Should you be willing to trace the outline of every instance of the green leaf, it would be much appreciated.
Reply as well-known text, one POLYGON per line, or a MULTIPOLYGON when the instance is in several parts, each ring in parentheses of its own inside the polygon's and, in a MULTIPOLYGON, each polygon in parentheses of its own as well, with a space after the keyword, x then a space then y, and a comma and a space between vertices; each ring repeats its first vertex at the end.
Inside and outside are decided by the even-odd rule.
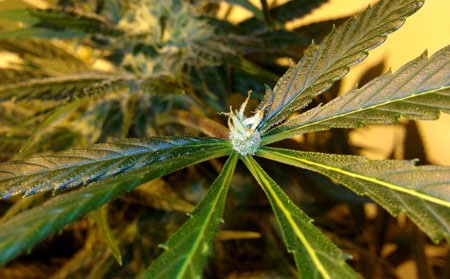
POLYGON ((265 144, 290 137, 297 134, 314 131, 327 130, 333 128, 354 128, 369 124, 389 124, 396 123, 401 116, 412 120, 429 120, 438 118, 440 111, 450 113, 450 46, 446 46, 428 59, 426 53, 406 64, 393 74, 389 72, 373 80, 359 89, 354 89, 346 94, 336 98, 323 106, 319 106, 295 117, 269 131, 263 140, 265 144))
POLYGON ((342 254, 336 246, 312 224, 312 220, 291 201, 281 188, 260 166, 251 156, 243 157, 244 163, 261 186, 269 200, 281 229, 289 252, 293 253, 297 268, 299 278, 360 278, 345 262, 346 256, 342 254))
MULTIPOLYGON (((32 65, 25 69, 29 70, 38 74, 43 73, 47 73, 54 68, 58 70, 53 75, 61 75, 65 73, 72 73, 75 71, 84 71, 88 69, 88 65, 70 52, 56 45, 51 41, 35 39, 30 39, 26 40, 22 39, 5 39, 0 41, 0 49, 16 54, 22 58, 25 63, 21 68, 25 68, 27 63, 32 65)), ((23 79, 18 79, 19 81, 23 81, 23 79)))
POLYGON ((93 216, 95 221, 105 240, 108 246, 111 250, 114 257, 119 265, 122 265, 122 257, 117 239, 115 237, 109 225, 107 217, 108 217, 108 210, 107 205, 104 205, 94 212, 93 216))
POLYGON ((166 250, 163 254, 156 259, 144 273, 142 278, 201 278, 206 260, 210 253, 213 241, 221 221, 229 186, 238 158, 238 153, 233 153, 227 161, 220 174, 214 182, 207 194, 198 205, 188 220, 167 243, 163 245, 166 250))
POLYGON ((31 15, 30 14, 26 9, 8 9, 4 10, 0 10, 0 18, 9 20, 21 23, 27 26, 29 26, 35 24, 39 22, 39 20, 31 15))
POLYGON ((189 139, 166 138, 166 144, 170 148, 163 148, 164 144, 160 138, 156 138, 160 148, 154 152, 149 160, 153 160, 151 164, 136 169, 127 174, 109 178, 92 184, 84 188, 54 197, 42 205, 17 215, 5 222, 0 224, 0 264, 3 264, 15 257, 25 250, 30 248, 35 244, 53 232, 61 229, 66 225, 115 198, 130 191, 141 184, 149 180, 160 177, 193 164, 230 154, 232 149, 228 141, 224 140, 195 138, 189 139))
POLYGON ((129 139, 103 144, 97 144, 87 149, 68 150, 50 155, 38 155, 25 160, 10 161, 0 164, 0 195, 4 198, 20 194, 31 195, 35 193, 52 190, 57 192, 65 189, 87 184, 136 169, 152 164, 180 152, 188 152, 190 148, 196 148, 210 145, 219 144, 224 141, 218 139, 153 137, 145 139, 129 139))
POLYGON ((29 155, 35 146, 39 146, 39 142, 46 138, 50 133, 51 128, 55 127, 57 124, 62 122, 68 118, 84 104, 88 101, 88 98, 83 98, 81 99, 77 99, 72 102, 67 103, 60 106, 50 112, 48 117, 36 127, 33 131, 31 135, 21 148, 19 152, 23 155, 29 155))
POLYGON ((125 88, 133 77, 126 75, 113 75, 98 73, 77 73, 77 74, 36 79, 0 86, 0 101, 14 98, 15 100, 30 99, 38 99, 42 100, 72 98, 79 97, 113 91, 119 88, 125 88))
MULTIPOLYGON (((274 20, 280 25, 289 21, 301 18, 301 17, 310 13, 321 5, 329 0, 292 0, 270 8, 268 12, 270 16, 274 20)), ((268 25, 262 25, 260 21, 265 19, 258 18, 256 16, 243 21, 239 25, 240 29, 246 30, 247 32, 255 34, 268 29, 268 25)))
POLYGON ((261 10, 249 1, 247 0, 226 0, 224 1, 230 4, 235 4, 240 6, 244 8, 253 13, 256 18, 262 21, 264 21, 264 16, 261 10))
POLYGON ((385 41, 386 35, 398 29, 405 22, 405 17, 411 15, 423 5, 423 0, 382 0, 360 14, 343 23, 338 29, 334 28, 330 34, 318 45, 313 43, 296 66, 290 68, 279 80, 272 91, 268 89, 259 108, 266 107, 266 111, 262 126, 260 128, 263 132, 282 121, 293 112, 305 106, 316 96, 328 89, 335 81, 340 79, 348 73, 349 66, 359 63, 367 57, 367 51, 380 45, 385 41))
POLYGON ((415 166, 413 161, 387 160, 369 160, 361 156, 327 154, 323 153, 295 151, 277 148, 263 147, 256 155, 269 159, 320 173, 347 187, 359 195, 366 195, 382 206, 394 216, 403 212, 437 243, 444 237, 450 240, 450 166, 415 166))
POLYGON ((53 9, 41 10, 36 9, 28 11, 30 15, 41 20, 37 25, 41 27, 53 28, 59 30, 63 28, 80 31, 90 34, 108 36, 106 37, 123 35, 124 31, 119 29, 105 18, 98 14, 92 13, 88 13, 70 12, 53 9))

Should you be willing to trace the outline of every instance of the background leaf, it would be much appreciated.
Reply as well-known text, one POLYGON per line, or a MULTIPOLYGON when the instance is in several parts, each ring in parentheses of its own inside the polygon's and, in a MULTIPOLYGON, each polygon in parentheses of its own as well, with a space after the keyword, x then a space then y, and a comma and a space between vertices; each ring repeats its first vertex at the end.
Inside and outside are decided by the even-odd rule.
POLYGON ((365 194, 395 216, 403 212, 425 232, 435 243, 445 237, 450 240, 450 166, 415 166, 413 161, 387 160, 368 160, 363 156, 340 155, 311 152, 305 152, 269 147, 263 147, 256 155, 269 159, 321 173, 361 195, 365 194))
POLYGON ((311 219, 296 206, 276 183, 260 166, 252 157, 247 156, 243 158, 245 164, 255 178, 263 189, 271 205, 283 234, 287 246, 288 252, 293 253, 297 268, 299 273, 297 277, 302 278, 360 278, 344 261, 345 257, 334 244, 313 225, 311 219))
POLYGON ((144 273, 142 278, 200 278, 203 272, 203 268, 210 253, 213 241, 221 221, 229 186, 238 158, 238 154, 234 152, 226 162, 221 172, 210 188, 207 194, 198 205, 188 220, 167 243, 163 245, 166 251, 154 261, 144 273))
POLYGON ((307 132, 327 130, 333 128, 354 128, 369 124, 390 124, 398 122, 400 117, 416 120, 433 120, 438 118, 440 111, 450 113, 450 46, 446 46, 427 59, 427 52, 406 64, 393 74, 389 72, 382 76, 376 78, 359 89, 354 89, 346 94, 336 98, 323 106, 319 106, 295 117, 268 132, 263 142, 268 143, 290 137, 294 135, 307 132))
MULTIPOLYGON (((229 143, 223 140, 205 139, 178 139, 182 141, 192 143, 179 146, 175 146, 155 152, 152 164, 138 168, 127 174, 109 178, 92 184, 85 188, 55 197, 46 202, 42 205, 26 211, 15 216, 0 225, 0 264, 4 264, 55 231, 61 229, 66 225, 115 198, 128 192, 146 181, 160 177, 190 165, 229 154, 231 150, 229 143)), ((160 140, 160 146, 164 144, 160 140)))
POLYGON ((108 92, 118 88, 125 88, 133 77, 128 75, 113 75, 101 73, 76 73, 78 74, 51 77, 47 77, 36 79, 0 86, 0 101, 14 98, 15 100, 30 99, 38 99, 42 100, 57 99, 80 97, 108 92))
POLYGON ((268 89, 260 107, 268 106, 260 130, 265 131, 286 118, 290 113, 303 107, 309 103, 313 97, 318 95, 330 88, 333 83, 346 75, 349 70, 349 66, 359 63, 367 57, 367 51, 376 47, 385 41, 386 35, 398 29, 405 22, 405 17, 411 15, 423 5, 423 1, 411 0, 382 0, 360 14, 343 23, 338 29, 334 29, 319 45, 313 43, 296 66, 292 67, 279 79, 272 92, 268 89))

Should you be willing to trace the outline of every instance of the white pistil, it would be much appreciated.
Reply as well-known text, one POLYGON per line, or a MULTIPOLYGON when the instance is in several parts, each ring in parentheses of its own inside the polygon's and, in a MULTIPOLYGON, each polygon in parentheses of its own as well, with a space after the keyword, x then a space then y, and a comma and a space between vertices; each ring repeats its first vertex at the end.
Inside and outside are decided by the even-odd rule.
POLYGON ((229 138, 232 144, 234 150, 244 156, 249 155, 254 155, 257 151, 260 145, 261 140, 260 135, 257 129, 263 118, 264 114, 265 107, 257 110, 252 116, 247 118, 244 114, 247 105, 250 98, 250 91, 246 99, 240 107, 239 111, 237 110, 233 111, 230 106, 230 112, 225 114, 229 116, 228 120, 228 124, 230 131, 229 138))

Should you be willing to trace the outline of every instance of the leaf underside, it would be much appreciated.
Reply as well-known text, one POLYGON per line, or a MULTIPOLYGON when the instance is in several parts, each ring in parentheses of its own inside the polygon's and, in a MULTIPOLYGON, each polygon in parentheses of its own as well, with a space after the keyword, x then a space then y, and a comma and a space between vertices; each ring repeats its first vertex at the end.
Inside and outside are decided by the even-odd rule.
POLYGON ((221 172, 210 188, 207 194, 198 205, 188 220, 170 239, 165 246, 166 251, 156 259, 144 273, 142 278, 160 279, 171 278, 201 278, 208 255, 210 254, 213 241, 221 221, 229 186, 237 161, 238 157, 237 153, 233 153, 225 164, 221 172))
POLYGON ((197 149, 199 145, 210 146, 216 144, 223 144, 224 141, 219 139, 154 137, 146 139, 130 139, 109 143, 93 145, 90 149, 78 149, 65 151, 49 155, 42 155, 34 156, 26 160, 11 161, 0 164, 0 197, 5 198, 22 194, 26 196, 45 191, 60 191, 65 189, 87 184, 120 174, 132 171, 157 162, 179 152, 185 152, 191 148, 197 149))
MULTIPOLYGON (((46 237, 51 233, 61 229, 66 225, 115 198, 128 192, 145 182, 165 175, 193 164, 230 154, 232 150, 228 142, 221 140, 201 139, 195 138, 190 140, 185 138, 177 141, 180 143, 185 142, 185 146, 172 146, 166 149, 162 148, 153 154, 153 160, 152 164, 138 168, 126 174, 108 178, 85 187, 53 198, 42 205, 23 212, 0 224, 0 265, 7 262, 46 237)), ((167 145, 174 144, 176 141, 168 141, 167 145)), ((156 140, 161 145, 165 144, 160 140, 156 140)))
POLYGON ((362 156, 328 154, 315 152, 306 152, 267 147, 263 147, 257 154, 262 157, 320 173, 347 187, 359 195, 366 195, 382 206, 394 216, 403 212, 425 232, 434 242, 438 242, 443 238, 450 239, 450 166, 415 166, 413 161, 387 160, 368 160, 362 156))
POLYGON ((325 105, 314 108, 293 118, 269 131, 263 140, 265 144, 278 140, 284 139, 294 135, 309 132, 327 130, 333 128, 355 128, 369 124, 390 124, 398 122, 399 118, 403 117, 414 120, 433 120, 439 117, 440 112, 450 113, 450 46, 446 46, 427 59, 427 52, 406 64, 394 73, 389 72, 375 79, 358 89, 354 89, 347 93, 334 99, 325 105))
POLYGON ((299 274, 298 278, 359 278, 358 274, 344 262, 346 258, 333 243, 312 224, 312 220, 291 201, 281 188, 260 166, 252 157, 244 157, 244 162, 250 171, 261 186, 269 200, 283 234, 284 239, 286 243, 288 251, 293 254, 299 274))
POLYGON ((279 80, 272 91, 268 89, 259 107, 266 107, 266 112, 260 130, 264 132, 274 125, 278 124, 286 118, 293 112, 304 107, 316 96, 328 89, 335 82, 347 74, 349 67, 362 61, 367 57, 367 51, 380 45, 385 41, 386 35, 400 28, 406 17, 414 13, 423 5, 423 1, 417 0, 382 0, 361 13, 342 24, 338 29, 334 28, 330 34, 318 45, 313 43, 296 66, 290 68, 279 80))

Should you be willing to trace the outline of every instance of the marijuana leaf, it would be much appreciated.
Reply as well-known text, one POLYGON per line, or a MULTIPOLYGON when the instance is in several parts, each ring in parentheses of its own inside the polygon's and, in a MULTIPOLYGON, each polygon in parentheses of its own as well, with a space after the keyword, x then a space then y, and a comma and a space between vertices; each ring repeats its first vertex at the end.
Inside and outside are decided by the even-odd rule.
POLYGON ((268 143, 290 137, 296 134, 315 131, 327 130, 333 128, 354 128, 369 124, 389 124, 396 123, 401 116, 413 120, 425 120, 438 119, 440 111, 450 113, 450 46, 446 46, 428 59, 426 52, 417 58, 406 64, 393 74, 389 72, 382 76, 376 78, 359 89, 354 89, 346 94, 336 98, 323 106, 319 106, 295 117, 269 131, 262 141, 268 143))
MULTIPOLYGON (((130 191, 141 184, 149 180, 160 177, 193 164, 230 154, 231 150, 230 144, 226 141, 222 140, 191 138, 155 138, 154 145, 154 150, 148 158, 152 163, 133 170, 126 174, 109 178, 92 184, 87 187, 52 198, 42 205, 26 211, 15 216, 0 225, 0 264, 7 262, 26 249, 28 249, 51 233, 74 221, 89 212, 110 201, 114 198, 130 191)), ((151 148, 149 146, 140 146, 139 150, 151 148)), ((129 141, 121 147, 130 146, 129 141)), ((153 142, 149 139, 148 143, 153 142)))
POLYGON ((420 0, 381 0, 371 8, 367 9, 359 15, 348 20, 337 29, 333 28, 332 32, 318 45, 313 43, 296 66, 290 68, 279 80, 272 91, 268 89, 259 108, 267 106, 264 121, 260 128, 263 132, 282 121, 291 113, 303 107, 311 101, 313 97, 320 94, 329 88, 337 80, 341 79, 349 70, 349 66, 359 63, 367 57, 367 51, 376 47, 385 41, 386 35, 400 28, 406 17, 417 11, 424 3, 420 0))
POLYGON ((358 194, 368 196, 395 216, 403 212, 437 243, 444 237, 450 240, 450 166, 416 166, 410 161, 389 160, 371 161, 361 156, 339 155, 314 152, 305 152, 267 147, 262 147, 257 155, 269 159, 318 172, 342 184, 358 194))
POLYGON ((212 145, 223 145, 224 140, 214 139, 188 138, 173 138, 155 137, 147 139, 129 139, 106 144, 97 144, 88 149, 69 150, 49 155, 34 156, 24 161, 11 161, 0 164, 0 195, 4 198, 20 194, 31 195, 39 192, 52 190, 57 192, 65 189, 88 184, 95 181, 102 180, 108 177, 138 169, 150 164, 184 153, 189 153, 191 149, 195 149, 202 145, 206 147, 212 145))
POLYGON ((344 261, 345 257, 331 241, 317 229, 312 224, 312 220, 291 201, 281 188, 261 167, 251 156, 243 157, 244 162, 255 178, 261 186, 269 200, 283 234, 288 251, 293 254, 299 273, 298 277, 317 278, 359 278, 358 274, 351 269, 344 261))
POLYGON ((129 75, 115 75, 99 73, 78 73, 76 74, 52 77, 48 77, 21 82, 0 86, 0 101, 14 98, 15 100, 30 99, 41 99, 41 100, 70 98, 79 97, 87 95, 97 94, 111 91, 117 88, 122 88, 126 86, 128 81, 133 78, 129 75))
POLYGON ((190 218, 167 243, 163 245, 166 251, 153 262, 143 275, 142 278, 200 278, 208 256, 211 250, 211 246, 222 218, 222 214, 225 206, 225 200, 228 192, 230 181, 234 172, 238 157, 238 153, 233 153, 227 161, 217 179, 215 180, 207 194, 198 205, 192 214, 190 214, 190 218))

